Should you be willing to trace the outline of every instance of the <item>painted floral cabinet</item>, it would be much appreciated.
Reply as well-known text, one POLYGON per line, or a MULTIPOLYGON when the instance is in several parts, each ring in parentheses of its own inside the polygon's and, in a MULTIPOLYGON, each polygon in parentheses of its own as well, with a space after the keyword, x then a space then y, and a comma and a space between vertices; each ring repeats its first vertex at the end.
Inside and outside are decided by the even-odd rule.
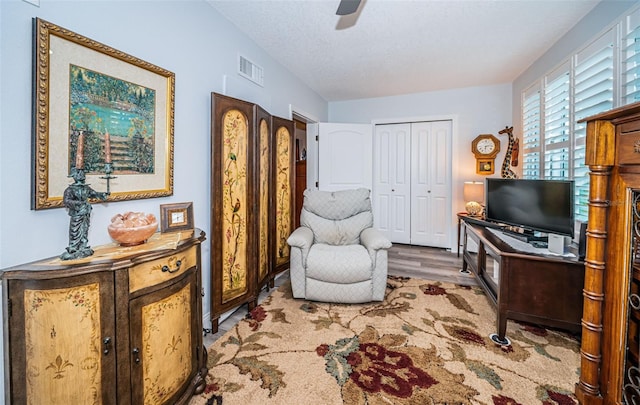
POLYGON ((286 240, 292 230, 293 179, 292 175, 293 159, 293 121, 273 117, 258 105, 212 92, 211 175, 211 291, 211 316, 213 332, 217 331, 219 317, 225 312, 245 303, 251 308, 255 305, 260 289, 267 285, 272 286, 275 274, 288 268, 288 247, 286 240))
POLYGON ((275 257, 274 272, 279 273, 289 268, 290 248, 286 241, 294 229, 295 195, 295 158, 293 145, 294 137, 293 122, 273 116, 274 144, 275 192, 274 198, 275 212, 275 236, 274 240, 275 250, 275 257))
POLYGON ((257 164, 258 168, 257 178, 258 206, 257 211, 258 217, 257 221, 258 235, 258 271, 257 278, 258 290, 268 283, 272 280, 273 256, 272 251, 274 238, 272 230, 275 219, 271 213, 273 210, 273 201, 272 194, 275 189, 273 183, 273 166, 271 159, 273 154, 272 127, 271 116, 264 110, 260 107, 256 105, 256 126, 258 158, 257 164))
POLYGON ((157 234, 144 245, 126 248, 111 244, 95 248, 95 254, 87 258, 65 262, 52 258, 3 270, 2 277, 5 324, 5 373, 8 383, 5 390, 5 403, 13 404, 186 404, 194 393, 203 390, 206 373, 206 352, 202 342, 201 276, 200 246, 205 234, 197 230, 188 234, 157 234))

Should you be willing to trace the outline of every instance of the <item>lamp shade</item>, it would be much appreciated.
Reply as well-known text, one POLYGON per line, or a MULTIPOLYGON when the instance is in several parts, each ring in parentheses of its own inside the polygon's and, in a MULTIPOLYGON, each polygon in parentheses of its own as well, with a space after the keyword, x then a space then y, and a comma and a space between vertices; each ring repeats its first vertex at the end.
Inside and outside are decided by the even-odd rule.
POLYGON ((476 181, 469 181, 464 183, 464 187, 463 194, 465 202, 471 202, 471 201, 480 203, 484 203, 484 183, 476 181))
POLYGON ((469 181, 464 183, 463 195, 465 203, 465 208, 468 214, 472 216, 481 216, 483 209, 482 204, 484 200, 484 182, 469 181))

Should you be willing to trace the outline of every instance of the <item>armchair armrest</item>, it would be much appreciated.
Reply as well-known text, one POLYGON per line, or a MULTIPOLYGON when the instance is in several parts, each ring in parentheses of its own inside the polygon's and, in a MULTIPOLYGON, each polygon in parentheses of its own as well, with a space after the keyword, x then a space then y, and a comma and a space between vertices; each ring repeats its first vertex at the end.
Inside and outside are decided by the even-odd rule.
POLYGON ((292 233, 287 240, 287 243, 292 247, 296 247, 306 251, 311 247, 314 238, 313 233, 309 228, 301 226, 292 233))
POLYGON ((362 231, 360 236, 360 240, 362 245, 369 251, 373 251, 381 249, 387 249, 391 247, 392 243, 380 232, 374 228, 367 228, 362 231))

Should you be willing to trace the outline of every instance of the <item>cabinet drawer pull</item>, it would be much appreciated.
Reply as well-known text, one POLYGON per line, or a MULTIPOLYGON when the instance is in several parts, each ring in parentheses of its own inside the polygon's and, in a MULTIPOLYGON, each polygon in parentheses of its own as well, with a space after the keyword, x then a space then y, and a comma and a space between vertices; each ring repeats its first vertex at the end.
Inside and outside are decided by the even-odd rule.
POLYGON ((133 354, 135 355, 134 360, 135 363, 138 364, 140 363, 140 359, 139 355, 140 351, 138 348, 134 348, 132 351, 133 354))
POLYGON ((106 337, 103 339, 104 349, 103 351, 104 355, 108 355, 109 351, 110 353, 111 337, 106 337))
POLYGON ((170 269, 168 265, 163 265, 161 271, 162 269, 162 272, 174 273, 180 270, 180 267, 182 262, 181 260, 177 260, 175 269, 170 269))

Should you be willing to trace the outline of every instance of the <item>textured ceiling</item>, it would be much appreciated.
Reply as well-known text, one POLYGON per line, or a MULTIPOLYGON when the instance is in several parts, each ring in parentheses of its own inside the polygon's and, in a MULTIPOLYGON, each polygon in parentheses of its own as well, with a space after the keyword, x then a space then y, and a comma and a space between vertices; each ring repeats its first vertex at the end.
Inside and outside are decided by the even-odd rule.
MULTIPOLYGON (((510 83, 568 31, 597 4, 598 0, 363 0, 356 14, 343 17, 334 15, 340 0, 208 0, 208 2, 277 60, 328 101, 368 98, 465 87, 510 83)), ((266 81, 270 72, 264 72, 266 81)))

